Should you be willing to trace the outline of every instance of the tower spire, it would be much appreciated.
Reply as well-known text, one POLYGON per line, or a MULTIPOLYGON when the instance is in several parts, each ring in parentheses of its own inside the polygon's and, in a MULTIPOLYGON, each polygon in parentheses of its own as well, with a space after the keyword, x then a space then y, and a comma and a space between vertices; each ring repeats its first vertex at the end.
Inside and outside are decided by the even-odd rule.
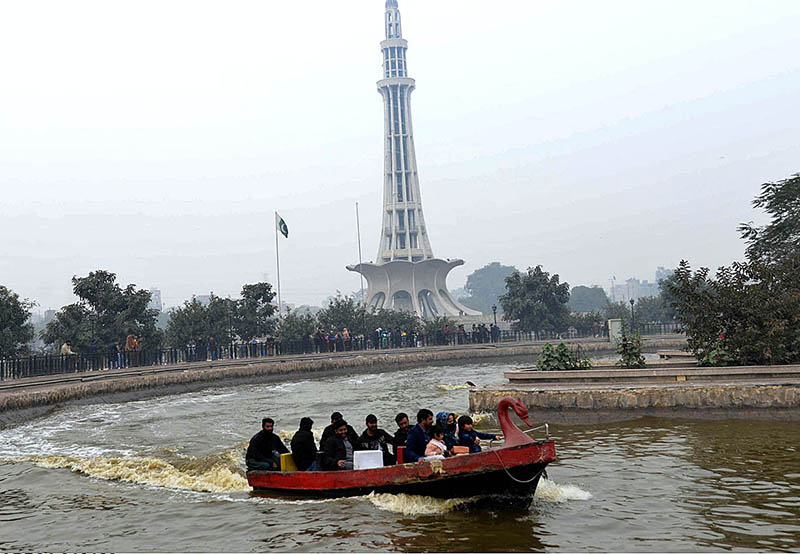
POLYGON ((402 26, 400 13, 397 0, 387 0, 386 5, 386 39, 402 38, 402 26))

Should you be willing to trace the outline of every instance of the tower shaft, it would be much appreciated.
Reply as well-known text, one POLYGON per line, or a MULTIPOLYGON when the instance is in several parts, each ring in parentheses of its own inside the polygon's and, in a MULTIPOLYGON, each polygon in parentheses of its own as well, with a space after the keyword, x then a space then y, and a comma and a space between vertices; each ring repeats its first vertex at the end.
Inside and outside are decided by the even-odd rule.
POLYGON ((376 83, 384 101, 384 180, 382 225, 377 258, 377 263, 387 263, 394 260, 403 260, 415 262, 434 258, 427 232, 422 208, 411 116, 410 97, 415 87, 415 81, 408 77, 406 56, 408 44, 402 36, 402 21, 396 0, 389 0, 386 5, 385 28, 386 38, 382 44, 384 78, 376 83))

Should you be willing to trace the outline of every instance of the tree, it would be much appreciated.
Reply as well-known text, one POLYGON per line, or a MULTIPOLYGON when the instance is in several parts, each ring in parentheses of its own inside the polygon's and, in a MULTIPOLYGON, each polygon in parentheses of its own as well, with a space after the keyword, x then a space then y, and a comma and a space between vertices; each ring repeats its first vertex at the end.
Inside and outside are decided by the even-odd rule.
POLYGON ((753 203, 771 215, 771 222, 757 229, 750 223, 739 226, 743 239, 747 242, 746 261, 719 268, 713 278, 708 268, 701 268, 693 273, 687 261, 683 260, 672 278, 663 285, 672 296, 678 319, 685 328, 689 348, 703 364, 716 365, 739 364, 784 364, 800 362, 800 175, 796 174, 789 179, 762 185, 760 194, 753 203))
POLYGON ((606 320, 605 316, 600 312, 591 312, 587 313, 571 313, 568 320, 569 327, 574 327, 579 333, 585 335, 594 334, 598 334, 603 330, 603 326, 606 320))
POLYGON ((739 230, 747 244, 746 256, 751 261, 758 260, 767 263, 776 262, 787 257, 791 257, 800 250, 800 172, 787 179, 773 183, 769 182, 761 185, 761 194, 752 201, 754 207, 761 208, 772 217, 770 222, 762 227, 754 227, 752 222, 740 225, 739 230))
POLYGON ((664 323, 673 321, 674 317, 674 308, 666 304, 663 296, 640 297, 636 302, 634 310, 637 324, 652 323, 664 323))
POLYGON ((469 295, 461 299, 461 303, 470 308, 480 311, 485 314, 492 314, 491 305, 502 306, 498 298, 506 292, 506 278, 513 273, 519 273, 518 269, 512 266, 502 265, 498 262, 493 262, 477 270, 468 276, 465 288, 469 295))
POLYGON ((148 348, 161 346, 162 335, 156 326, 157 310, 147 308, 151 297, 150 292, 144 289, 137 289, 134 284, 129 284, 123 289, 116 283, 116 274, 103 270, 97 270, 82 278, 72 277, 73 293, 79 298, 79 302, 63 307, 46 327, 42 337, 46 345, 57 346, 69 339, 78 350, 93 344, 107 344, 116 339, 123 340, 129 333, 142 337, 144 346, 148 348))
POLYGON ((30 322, 31 310, 34 304, 26 299, 22 301, 17 294, 4 286, 0 285, 0 358, 9 358, 18 356, 27 352, 28 344, 34 339, 34 331, 32 323, 30 322))
POLYGON ((508 292, 499 298, 505 313, 503 318, 508 321, 518 320, 513 324, 515 329, 525 331, 550 331, 561 332, 569 325, 569 309, 567 305, 569 298, 569 283, 559 283, 560 278, 556 273, 552 277, 539 266, 528 268, 527 273, 523 274, 517 272, 506 277, 506 285, 508 292))
POLYGON ((571 311, 575 313, 587 313, 603 311, 609 302, 608 298, 604 290, 600 287, 596 286, 592 287, 582 286, 577 286, 571 289, 568 305, 571 311))
POLYGON ((165 334, 167 343, 173 347, 184 347, 190 339, 196 339, 214 337, 217 343, 221 345, 229 344, 233 340, 232 331, 237 314, 237 302, 230 299, 224 299, 212 294, 208 305, 204 305, 195 298, 185 301, 183 305, 170 311, 169 320, 165 334))
POLYGON ((317 322, 313 315, 307 313, 299 314, 295 311, 289 311, 281 320, 279 324, 279 329, 281 334, 281 338, 284 344, 291 343, 298 343, 305 344, 310 346, 309 335, 313 334, 317 327, 317 322))
POLYGON ((317 313, 317 320, 320 326, 326 331, 342 331, 345 327, 354 335, 365 334, 375 329, 369 329, 372 314, 365 308, 363 304, 360 304, 352 297, 339 294, 330 301, 328 305, 317 313))
POLYGON ((269 283, 262 282, 254 284, 245 284, 242 288, 241 294, 242 298, 236 304, 234 323, 234 329, 239 336, 245 339, 255 336, 262 337, 272 333, 276 322, 272 319, 277 308, 271 303, 275 296, 269 283))

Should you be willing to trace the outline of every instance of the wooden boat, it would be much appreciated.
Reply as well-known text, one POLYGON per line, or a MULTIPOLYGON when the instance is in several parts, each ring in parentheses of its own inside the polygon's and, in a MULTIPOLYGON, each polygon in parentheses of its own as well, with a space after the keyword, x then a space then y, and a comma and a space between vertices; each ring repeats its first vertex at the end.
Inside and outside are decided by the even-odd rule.
MULTIPOLYGON (((401 493, 446 498, 485 496, 510 499, 513 503, 530 503, 542 474, 548 464, 556 459, 555 444, 549 437, 541 440, 534 440, 516 426, 508 415, 512 409, 518 417, 531 427, 527 407, 519 400, 505 396, 499 403, 498 416, 504 438, 504 445, 473 454, 458 455, 440 460, 421 461, 371 469, 330 471, 294 472, 251 470, 247 472, 248 482, 256 492, 297 496, 331 497, 364 495, 370 493, 401 493)), ((536 429, 548 428, 544 425, 536 429)))

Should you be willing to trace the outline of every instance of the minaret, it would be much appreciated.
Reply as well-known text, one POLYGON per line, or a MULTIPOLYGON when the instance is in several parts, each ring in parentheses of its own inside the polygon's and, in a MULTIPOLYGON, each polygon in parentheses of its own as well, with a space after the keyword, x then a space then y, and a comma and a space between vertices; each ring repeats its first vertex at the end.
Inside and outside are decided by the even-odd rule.
POLYGON ((423 215, 411 117, 410 96, 415 88, 415 81, 408 77, 406 55, 408 44, 403 38, 401 17, 397 0, 386 0, 385 38, 381 43, 383 58, 383 78, 377 84, 384 101, 384 157, 382 225, 376 263, 363 263, 346 269, 363 274, 367 279, 369 287, 366 300, 371 307, 411 311, 422 317, 480 315, 480 313, 465 307, 453 299, 447 290, 446 278, 451 269, 465 263, 460 259, 444 260, 434 258, 423 215))
POLYGON ((406 55, 408 44, 402 37, 402 19, 396 0, 387 0, 386 5, 385 28, 386 39, 381 43, 384 78, 376 83, 384 101, 384 178, 382 226, 377 259, 379 264, 397 260, 406 260, 414 262, 434 258, 424 222, 416 161, 410 103, 410 97, 415 87, 415 81, 408 77, 406 55))

